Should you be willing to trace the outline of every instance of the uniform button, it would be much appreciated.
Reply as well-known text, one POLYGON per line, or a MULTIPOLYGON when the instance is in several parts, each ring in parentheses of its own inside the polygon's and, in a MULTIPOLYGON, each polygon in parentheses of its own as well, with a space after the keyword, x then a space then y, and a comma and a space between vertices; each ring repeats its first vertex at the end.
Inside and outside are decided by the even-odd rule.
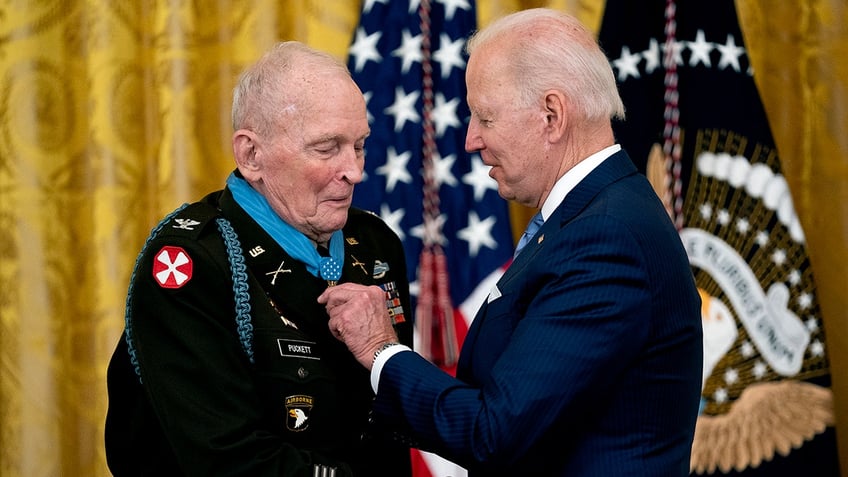
POLYGON ((301 367, 300 367, 297 372, 298 376, 302 379, 307 377, 309 374, 309 373, 305 368, 301 367))

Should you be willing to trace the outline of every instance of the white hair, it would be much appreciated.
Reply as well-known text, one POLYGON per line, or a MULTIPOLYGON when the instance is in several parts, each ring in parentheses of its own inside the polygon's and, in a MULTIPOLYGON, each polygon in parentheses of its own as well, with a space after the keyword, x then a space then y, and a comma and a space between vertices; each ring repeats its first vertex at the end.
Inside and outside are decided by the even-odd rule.
POLYGON ((563 91, 587 120, 597 120, 603 118, 624 118, 624 106, 619 94, 612 69, 608 60, 592 33, 575 18, 565 13, 543 8, 534 8, 520 11, 501 18, 476 33, 469 39, 466 48, 469 55, 482 46, 509 36, 503 45, 503 54, 509 55, 511 78, 518 89, 518 101, 524 106, 529 106, 537 100, 542 92, 551 89, 563 91))
POLYGON ((286 91, 286 87, 294 72, 303 65, 328 71, 336 70, 350 76, 349 70, 344 64, 331 55, 314 49, 302 43, 294 41, 279 42, 255 63, 242 73, 233 92, 232 123, 234 130, 243 129, 250 129, 261 135, 266 135, 271 127, 279 123, 285 112, 296 108, 299 97, 298 93, 286 91))

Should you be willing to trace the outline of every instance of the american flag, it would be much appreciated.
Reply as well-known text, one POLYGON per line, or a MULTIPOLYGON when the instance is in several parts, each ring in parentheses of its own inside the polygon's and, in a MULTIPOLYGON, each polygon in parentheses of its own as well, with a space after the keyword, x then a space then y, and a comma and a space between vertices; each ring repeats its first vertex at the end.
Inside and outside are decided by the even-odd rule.
MULTIPOLYGON (((478 154, 468 154, 463 150, 468 113, 464 76, 466 63, 465 42, 476 27, 476 12, 472 0, 365 0, 359 24, 349 51, 348 65, 367 102, 371 134, 366 143, 365 180, 355 188, 354 205, 376 213, 393 228, 404 243, 416 318, 416 350, 452 373, 457 351, 480 304, 511 258, 513 249, 508 206, 497 194, 497 186, 478 154)), ((432 475, 457 475, 462 472, 437 470, 432 456, 424 454, 432 475)), ((427 470, 416 466, 416 475, 427 475, 427 470)))

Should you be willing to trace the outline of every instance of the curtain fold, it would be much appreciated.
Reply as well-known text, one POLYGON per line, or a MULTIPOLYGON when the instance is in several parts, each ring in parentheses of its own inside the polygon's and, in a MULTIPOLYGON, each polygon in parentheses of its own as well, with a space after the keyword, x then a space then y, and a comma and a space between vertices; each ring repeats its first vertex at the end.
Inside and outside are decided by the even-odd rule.
POLYGON ((298 39, 344 57, 360 6, 347 1, 272 1, 126 2, 45 0, 40 2, 6 2, 0 13, 0 255, 0 476, 108 475, 103 447, 103 426, 107 403, 105 383, 106 366, 121 332, 126 289, 137 253, 156 221, 166 212, 220 186, 233 166, 230 149, 230 101, 238 72, 279 39, 298 39))
MULTIPOLYGON (((138 251, 158 218, 178 206, 220 186, 233 165, 230 149, 230 100, 237 73, 279 39, 298 39, 344 59, 361 5, 345 0, 230 0, 185 2, 74 0, 44 0, 37 2, 6 2, 0 9, 0 477, 74 475, 107 476, 103 446, 103 423, 107 405, 105 383, 106 366, 122 329, 126 288, 138 251)), ((848 123, 848 40, 846 6, 839 0, 780 1, 736 0, 758 82, 807 238, 819 285, 832 359, 839 428, 848 432, 846 367, 848 343, 848 304, 844 270, 848 269, 848 123)), ((506 12, 546 5, 573 13, 597 31, 603 11, 603 0, 477 0, 480 27, 506 12)), ((514 229, 521 230, 533 211, 513 210, 514 229)), ((844 436, 841 455, 848 455, 844 436)))
POLYGON ((814 270, 827 339, 837 424, 837 436, 843 476, 848 475, 848 372, 848 287, 845 276, 848 265, 848 112, 848 21, 848 4, 837 0, 809 0, 790 2, 775 2, 767 0, 736 0, 738 15, 755 73, 754 77, 776 142, 797 213, 807 237, 807 250, 814 270))

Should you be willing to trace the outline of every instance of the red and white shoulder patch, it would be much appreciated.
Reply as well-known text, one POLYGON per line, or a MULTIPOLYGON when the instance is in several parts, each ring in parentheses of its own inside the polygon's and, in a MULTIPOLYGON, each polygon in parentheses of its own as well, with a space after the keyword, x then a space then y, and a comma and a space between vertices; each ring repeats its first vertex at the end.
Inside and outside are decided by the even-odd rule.
POLYGON ((164 246, 160 251, 155 254, 152 271, 154 278, 159 285, 164 288, 174 289, 179 288, 186 284, 192 278, 193 266, 193 261, 183 248, 174 246, 164 246))

